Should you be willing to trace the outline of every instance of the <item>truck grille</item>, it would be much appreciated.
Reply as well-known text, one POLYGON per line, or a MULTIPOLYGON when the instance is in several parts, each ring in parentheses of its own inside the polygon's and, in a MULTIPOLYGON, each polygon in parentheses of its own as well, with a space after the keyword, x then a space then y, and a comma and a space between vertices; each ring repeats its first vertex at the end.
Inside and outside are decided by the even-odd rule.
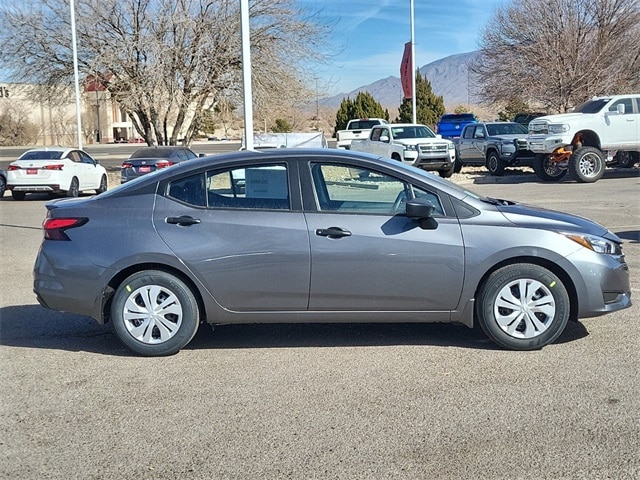
POLYGON ((421 153, 442 153, 447 151, 447 144, 445 143, 438 143, 436 144, 423 144, 419 145, 419 149, 421 153))

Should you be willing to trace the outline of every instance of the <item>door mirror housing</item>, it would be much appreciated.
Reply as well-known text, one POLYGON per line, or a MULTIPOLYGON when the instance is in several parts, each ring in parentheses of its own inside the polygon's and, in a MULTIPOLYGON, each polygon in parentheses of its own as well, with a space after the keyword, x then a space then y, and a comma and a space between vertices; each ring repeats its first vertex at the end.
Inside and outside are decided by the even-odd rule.
POLYGON ((406 202, 406 216, 411 219, 420 222, 420 227, 425 230, 437 229, 437 223, 433 217, 435 207, 430 201, 423 198, 414 198, 406 202))
POLYGON ((385 134, 384 134, 379 137, 380 142, 389 143, 389 136, 385 134))

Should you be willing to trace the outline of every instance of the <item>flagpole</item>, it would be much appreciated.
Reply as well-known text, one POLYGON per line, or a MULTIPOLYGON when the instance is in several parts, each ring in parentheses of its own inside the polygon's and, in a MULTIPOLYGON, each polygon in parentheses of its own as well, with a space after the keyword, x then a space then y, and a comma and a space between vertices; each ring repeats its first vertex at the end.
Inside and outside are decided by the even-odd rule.
POLYGON ((414 0, 410 0, 410 11, 411 39, 411 68, 412 102, 412 115, 413 123, 417 123, 417 113, 416 90, 416 83, 415 50, 415 42, 414 19, 414 0))
POLYGON ((248 0, 240 0, 241 24, 242 56, 243 86, 244 103, 245 145, 246 150, 253 150, 254 146, 253 127, 252 83, 251 78, 250 40, 249 11, 248 0))

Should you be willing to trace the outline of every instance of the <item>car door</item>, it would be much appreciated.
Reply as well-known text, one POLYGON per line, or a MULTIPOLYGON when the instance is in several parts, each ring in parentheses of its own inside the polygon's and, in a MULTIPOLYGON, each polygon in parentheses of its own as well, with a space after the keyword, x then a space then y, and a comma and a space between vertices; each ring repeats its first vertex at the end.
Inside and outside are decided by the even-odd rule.
POLYGON ((78 150, 77 153, 80 159, 77 165, 78 170, 80 172, 80 181, 81 189, 93 189, 99 186, 102 174, 102 170, 98 168, 95 160, 85 152, 78 150))
POLYGON ((300 206, 298 182, 290 179, 290 171, 283 162, 279 164, 215 169, 172 181, 167 185, 165 195, 157 200, 154 212, 154 223, 160 237, 202 283, 221 307, 231 311, 303 311, 307 309, 309 288, 310 256, 307 226, 300 206))
POLYGON ((634 108, 634 102, 632 97, 625 97, 617 100, 607 107, 604 116, 604 123, 602 133, 602 142, 604 148, 617 149, 633 148, 637 145, 640 126, 640 112, 634 108), (618 105, 624 105, 624 113, 618 113, 618 105))
POLYGON ((461 158, 464 164, 484 163, 484 154, 477 149, 482 147, 486 134, 484 125, 478 124, 480 125, 472 125, 465 127, 463 134, 460 138, 459 143, 460 143, 459 150, 461 158))
POLYGON ((457 218, 446 215, 441 198, 437 192, 417 187, 383 172, 353 165, 328 163, 319 160, 310 163, 308 167, 313 193, 305 191, 305 195, 313 195, 316 209, 305 213, 308 225, 311 250, 311 275, 309 309, 319 311, 335 310, 348 311, 381 311, 396 312, 418 311, 445 312, 455 308, 459 302, 464 274, 464 255, 461 231, 457 218), (429 199, 437 209, 437 228, 422 229, 419 223, 403 215, 405 198, 419 196, 429 199))

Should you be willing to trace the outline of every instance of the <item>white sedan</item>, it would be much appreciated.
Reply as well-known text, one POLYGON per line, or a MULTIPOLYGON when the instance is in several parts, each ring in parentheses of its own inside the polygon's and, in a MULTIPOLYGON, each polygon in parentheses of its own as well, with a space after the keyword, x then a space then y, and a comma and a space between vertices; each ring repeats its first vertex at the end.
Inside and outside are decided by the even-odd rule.
POLYGON ((78 149, 61 147, 45 147, 29 150, 22 154, 19 159, 9 165, 7 173, 7 189, 11 191, 13 199, 22 201, 27 193, 45 192, 51 195, 62 193, 70 197, 77 197, 82 191, 95 190, 97 194, 106 191, 108 183, 106 169, 84 151, 78 149))

